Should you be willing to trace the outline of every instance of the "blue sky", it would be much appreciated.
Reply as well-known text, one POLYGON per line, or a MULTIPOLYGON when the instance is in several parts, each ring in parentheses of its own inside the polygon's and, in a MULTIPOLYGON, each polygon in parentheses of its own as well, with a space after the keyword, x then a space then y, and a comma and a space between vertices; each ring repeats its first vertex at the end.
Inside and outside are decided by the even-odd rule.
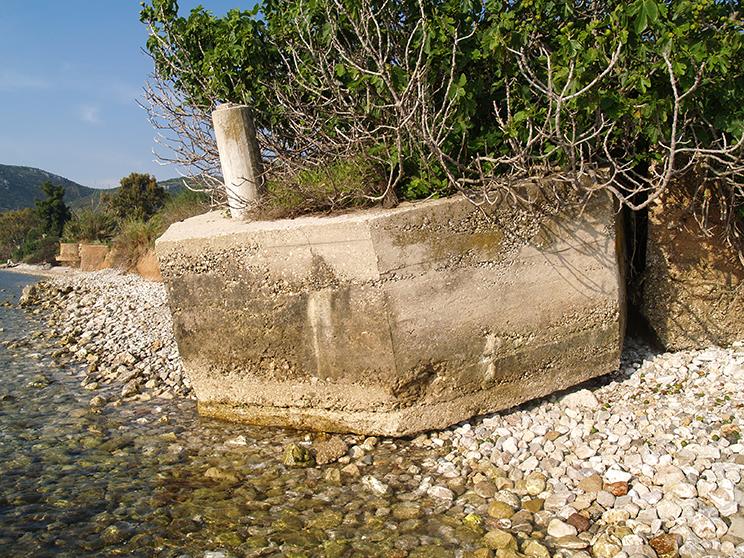
MULTIPOLYGON (((154 135, 143 110, 135 103, 151 70, 151 61, 141 50, 147 38, 146 28, 139 22, 139 0, 2 0, 0 12, 0 163, 38 167, 91 187, 108 187, 118 184, 119 179, 133 171, 148 172, 162 179, 178 176, 174 168, 158 166, 152 153, 154 135)), ((181 14, 200 4, 218 15, 234 7, 249 7, 254 3, 241 0, 180 0, 181 14)))

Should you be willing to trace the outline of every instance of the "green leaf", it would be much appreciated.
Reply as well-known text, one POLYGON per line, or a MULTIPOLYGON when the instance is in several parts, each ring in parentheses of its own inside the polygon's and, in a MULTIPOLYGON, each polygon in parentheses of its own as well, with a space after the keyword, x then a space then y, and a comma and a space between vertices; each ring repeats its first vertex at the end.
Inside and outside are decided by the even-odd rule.
POLYGON ((647 17, 648 21, 652 24, 656 22, 658 18, 659 11, 655 0, 644 0, 643 7, 647 17))
POLYGON ((647 27, 647 16, 645 11, 641 10, 638 14, 635 21, 635 32, 640 35, 644 32, 647 27))

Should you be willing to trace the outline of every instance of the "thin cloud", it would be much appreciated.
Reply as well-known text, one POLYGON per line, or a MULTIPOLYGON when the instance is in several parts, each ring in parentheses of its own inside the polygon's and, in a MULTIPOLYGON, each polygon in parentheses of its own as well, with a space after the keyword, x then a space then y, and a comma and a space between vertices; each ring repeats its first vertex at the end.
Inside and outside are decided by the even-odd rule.
POLYGON ((49 82, 43 78, 35 76, 18 73, 10 70, 0 70, 0 91, 7 91, 37 89, 45 89, 49 87, 49 82))
POLYGON ((96 125, 101 123, 100 112, 100 107, 93 105, 84 105, 80 107, 80 117, 83 122, 90 124, 96 125))

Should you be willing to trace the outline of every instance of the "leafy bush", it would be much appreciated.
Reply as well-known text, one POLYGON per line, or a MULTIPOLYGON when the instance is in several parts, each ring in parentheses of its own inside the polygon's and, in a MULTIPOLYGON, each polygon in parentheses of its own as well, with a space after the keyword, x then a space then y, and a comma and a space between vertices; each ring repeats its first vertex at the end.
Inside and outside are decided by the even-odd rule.
POLYGON ((147 253, 153 246, 156 239, 163 231, 162 223, 156 216, 147 221, 136 219, 127 220, 122 223, 119 234, 113 239, 112 250, 113 264, 124 270, 130 270, 135 268, 139 259, 147 253))
POLYGON ((54 263, 58 248, 59 236, 70 215, 69 210, 63 201, 64 193, 64 188, 47 182, 41 185, 46 198, 36 202, 35 207, 4 212, 0 213, 0 260, 11 259, 15 261, 23 261, 27 263, 54 263))
MULTIPOLYGON (((499 192, 516 193, 509 187, 517 179, 558 173, 584 195, 603 188, 632 209, 642 209, 693 171, 701 183, 696 200, 702 210, 718 204, 726 221, 744 205, 744 64, 744 29, 737 0, 636 0, 628 1, 520 0, 512 2, 457 0, 394 0, 382 3, 371 0, 266 0, 252 11, 233 10, 220 19, 200 7, 180 18, 175 0, 149 0, 140 14, 153 33, 148 43, 160 85, 180 102, 178 116, 183 106, 195 107, 193 132, 209 127, 208 113, 216 104, 228 102, 252 106, 262 152, 269 166, 269 191, 307 211, 327 207, 306 199, 300 173, 365 156, 382 169, 399 197, 410 199, 445 194, 457 190, 494 199, 499 192)), ((216 151, 209 134, 189 133, 179 152, 188 161, 206 161, 213 166, 216 151)), ((380 200, 379 182, 373 181, 360 199, 380 200)), ((152 96, 156 106, 168 107, 168 95, 152 96)), ((166 121, 162 126, 182 129, 183 120, 166 121)))
POLYGON ((135 268, 140 258, 153 248, 155 241, 167 228, 171 224, 205 212, 210 208, 209 199, 204 193, 188 190, 183 190, 172 196, 167 196, 162 208, 147 220, 139 218, 125 220, 120 224, 119 233, 113 238, 112 248, 113 264, 121 269, 128 270, 135 268))
POLYGON ((32 232, 29 236, 21 251, 17 254, 24 263, 35 264, 47 263, 54 264, 56 261, 56 257, 59 247, 59 238, 52 236, 46 236, 39 234, 35 234, 32 232))
POLYGON ((159 210, 164 205, 166 198, 166 191, 158 185, 157 180, 152 176, 135 172, 121 179, 119 188, 108 199, 108 208, 119 220, 136 219, 147 220, 159 210))
POLYGON ((108 242, 113 238, 117 231, 118 225, 117 221, 112 214, 104 210, 97 210, 90 208, 84 208, 74 212, 71 220, 66 223, 63 230, 62 239, 63 242, 92 242, 103 243, 108 242))
POLYGON ((24 246, 27 241, 31 231, 39 230, 40 224, 38 217, 32 208, 26 208, 24 209, 7 211, 0 213, 0 261, 4 262, 9 259, 20 259, 24 256, 23 251, 24 246))

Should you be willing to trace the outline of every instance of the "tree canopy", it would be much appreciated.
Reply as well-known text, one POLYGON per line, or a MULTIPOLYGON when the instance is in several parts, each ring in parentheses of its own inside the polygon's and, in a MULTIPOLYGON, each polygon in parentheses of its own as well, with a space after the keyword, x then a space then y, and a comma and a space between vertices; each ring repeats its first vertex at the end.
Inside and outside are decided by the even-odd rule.
POLYGON ((391 187, 402 198, 420 198, 459 190, 488 202, 502 195, 517 195, 509 186, 517 179, 560 173, 586 194, 604 188, 631 208, 640 209, 687 176, 695 177, 696 199, 703 210, 715 198, 723 219, 733 219, 742 203, 742 136, 744 129, 744 32, 738 0, 601 0, 582 2, 571 0, 394 0, 382 3, 371 0, 266 0, 252 10, 232 10, 220 18, 200 7, 183 17, 175 0, 151 0, 144 5, 140 16, 152 32, 147 45, 155 64, 155 87, 150 90, 152 116, 162 129, 175 130, 176 161, 215 171, 216 155, 209 131, 208 113, 216 104, 228 102, 252 106, 269 172, 295 180, 299 170, 325 168, 337 161, 361 157, 374 163, 382 180, 369 180, 378 190, 365 193, 372 200, 391 187))
POLYGON ((65 223, 70 219, 71 215, 70 211, 64 201, 65 190, 63 186, 53 184, 47 181, 41 185, 45 198, 36 202, 36 212, 39 219, 42 234, 57 238, 61 236, 65 223))
POLYGON ((134 172, 120 180, 120 188, 108 198, 108 206, 111 212, 121 220, 132 219, 147 220, 163 206, 166 200, 166 192, 157 182, 156 178, 148 174, 134 172))

